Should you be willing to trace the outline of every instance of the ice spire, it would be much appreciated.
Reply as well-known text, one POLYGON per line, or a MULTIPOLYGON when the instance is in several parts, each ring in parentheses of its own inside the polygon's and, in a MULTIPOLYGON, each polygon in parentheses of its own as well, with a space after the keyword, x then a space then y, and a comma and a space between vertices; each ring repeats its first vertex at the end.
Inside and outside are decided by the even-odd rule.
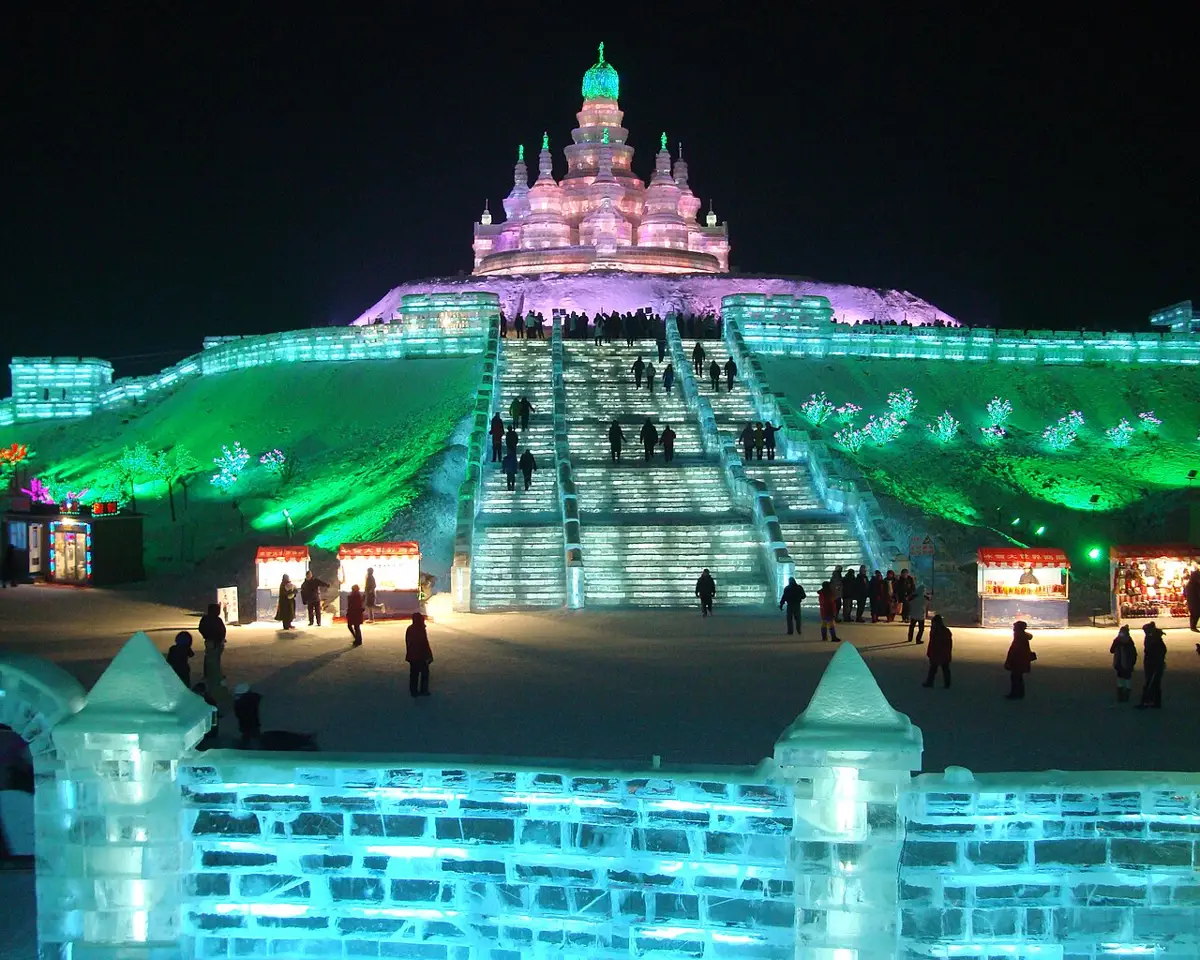
POLYGON ((713 203, 710 198, 709 209, 706 218, 706 226, 713 227, 717 226, 717 217, 713 210, 713 203))
POLYGON ((667 151, 667 135, 665 131, 662 131, 660 139, 660 148, 663 152, 667 151))
POLYGON ((489 207, 489 201, 485 198, 485 208, 481 218, 480 223, 484 225, 490 225, 492 222, 492 218, 489 207))
POLYGON ((542 150, 545 151, 549 150, 548 132, 544 131, 542 141, 542 150))
POLYGON ((542 140, 542 145, 539 157, 539 173, 538 182, 553 181, 552 172, 553 159, 549 147, 548 134, 544 132, 542 140))

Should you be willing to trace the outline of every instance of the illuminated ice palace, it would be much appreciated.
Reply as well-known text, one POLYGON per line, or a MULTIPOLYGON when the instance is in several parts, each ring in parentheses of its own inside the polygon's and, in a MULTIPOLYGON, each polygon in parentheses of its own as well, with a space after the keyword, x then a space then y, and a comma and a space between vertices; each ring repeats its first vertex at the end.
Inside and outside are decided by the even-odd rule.
MULTIPOLYGON (((635 763, 196 751, 212 712, 179 682, 147 635, 133 636, 89 693, 59 667, 35 658, 0 656, 0 721, 27 739, 35 761, 38 912, 44 958, 412 957, 427 960, 698 958, 702 960, 1200 957, 1200 774, 1054 771, 975 775, 965 766, 922 774, 922 732, 889 705, 855 647, 839 647, 808 706, 758 765, 743 768, 635 763)), ((729 273, 730 237, 697 197, 686 165, 662 137, 648 184, 634 174, 615 69, 602 54, 587 74, 562 180, 545 137, 532 184, 521 153, 500 223, 486 209, 474 230, 474 274, 398 286, 349 327, 208 340, 203 351, 154 376, 116 381, 103 361, 18 357, 0 417, 9 422, 79 417, 169 390, 183 380, 268 364, 476 355, 480 366, 457 510, 449 588, 460 612, 691 606, 695 570, 711 567, 729 604, 760 605, 775 599, 790 574, 810 583, 837 563, 886 568, 904 559, 868 489, 845 472, 765 379, 761 355, 897 357, 933 363, 1197 362, 1195 341, 969 331, 910 293, 729 273), (680 389, 653 400, 625 383, 633 353, 622 345, 599 352, 563 336, 561 313, 642 309, 661 313, 680 389), (516 502, 488 461, 488 420, 522 392, 536 399, 527 439, 553 478, 516 502), (678 466, 669 483, 662 466, 609 462, 606 428, 616 418, 631 435, 648 414, 676 425, 678 466), (681 313, 721 315, 723 338, 705 341, 708 359, 737 361, 740 390, 700 390, 681 313), (778 460, 744 463, 733 438, 748 418, 783 423, 778 460), (499 311, 555 317, 544 341, 498 337, 499 311), (904 317, 912 325, 853 329, 830 322, 904 317)))

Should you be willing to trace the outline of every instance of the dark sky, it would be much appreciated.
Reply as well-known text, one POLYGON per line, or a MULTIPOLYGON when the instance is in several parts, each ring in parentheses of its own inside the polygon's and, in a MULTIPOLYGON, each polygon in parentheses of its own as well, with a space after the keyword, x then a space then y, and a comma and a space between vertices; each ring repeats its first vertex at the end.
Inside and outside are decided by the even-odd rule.
MULTIPOLYGON (((280 4, 228 6, 229 15, 201 14, 198 5, 104 5, 101 14, 46 4, 0 23, 5 138, 0 305, 6 353, 84 353, 118 358, 196 350, 205 334, 256 332, 349 321, 398 281, 470 270, 471 223, 489 196, 495 211, 510 186, 516 143, 534 151, 543 128, 558 149, 569 136, 580 101, 579 83, 600 39, 618 71, 637 172, 648 175, 659 130, 684 143, 693 189, 729 221, 735 269, 907 288, 965 320, 1004 326, 1137 327, 1152 308, 1200 295, 1195 134, 1197 107, 1193 14, 1108 18, 1094 5, 1020 19, 997 5, 908 17, 853 5, 832 13, 784 12, 784 4, 725 4, 721 15, 702 15, 705 5, 591 5, 575 20, 555 5, 448 6, 435 23, 427 5, 394 4, 389 16, 300 16, 280 4)), ((152 356, 118 362, 118 372, 148 372, 175 358, 152 356)))

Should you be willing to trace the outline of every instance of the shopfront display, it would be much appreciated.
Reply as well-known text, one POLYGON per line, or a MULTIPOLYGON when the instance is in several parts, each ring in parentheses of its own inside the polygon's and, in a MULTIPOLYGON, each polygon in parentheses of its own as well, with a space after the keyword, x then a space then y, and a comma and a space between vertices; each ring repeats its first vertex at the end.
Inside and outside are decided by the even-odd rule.
POLYGON ((104 586, 142 580, 145 576, 143 557, 143 519, 140 514, 94 511, 90 505, 68 504, 30 504, 28 510, 12 511, 4 515, 4 546, 13 556, 13 571, 18 581, 45 582, 76 586, 104 586))
POLYGON ((256 554, 256 619, 260 621, 274 621, 278 600, 278 591, 283 576, 287 574, 298 590, 309 568, 310 556, 308 546, 264 546, 258 548, 256 554))
POLYGON ((1064 628, 1068 627, 1070 562, 1062 550, 1051 548, 985 547, 978 550, 978 593, 980 601, 980 622, 983 627, 1006 627, 1019 620, 1025 621, 1030 627, 1051 628, 1064 628))
POLYGON ((1164 544, 1160 545, 1125 545, 1110 547, 1110 582, 1112 590, 1112 614, 1119 621, 1153 621, 1160 627, 1187 626, 1189 622, 1185 588, 1192 571, 1200 567, 1200 548, 1186 544, 1164 544))
POLYGON ((339 570, 339 615, 344 617, 351 588, 356 584, 366 594, 368 573, 374 577, 375 585, 373 614, 376 619, 408 616, 420 610, 420 556, 419 544, 415 542, 384 542, 379 543, 343 544, 338 550, 339 570))

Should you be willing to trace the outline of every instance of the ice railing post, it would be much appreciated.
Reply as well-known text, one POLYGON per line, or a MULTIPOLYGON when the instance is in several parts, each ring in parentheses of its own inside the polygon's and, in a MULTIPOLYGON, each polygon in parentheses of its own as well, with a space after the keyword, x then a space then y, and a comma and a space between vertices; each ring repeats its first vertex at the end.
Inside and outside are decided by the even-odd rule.
POLYGON ((566 597, 568 609, 581 609, 584 605, 584 571, 577 492, 573 478, 566 418, 567 412, 564 375, 564 349, 560 316, 555 316, 552 321, 551 356, 552 360, 553 420, 555 463, 560 511, 563 526, 566 597))
POLYGON ((895 960, 899 945, 897 880, 903 841, 900 801, 921 765, 922 732, 890 706, 857 650, 849 642, 841 644, 828 666, 807 708, 776 743, 774 755, 779 776, 794 789, 795 807, 789 863, 794 871, 797 900, 796 957, 835 960, 895 960))
POLYGON ((471 608, 471 574, 474 524, 481 502, 482 470, 490 449, 489 432, 501 361, 497 320, 489 325, 481 374, 472 415, 472 429, 468 439, 465 477, 458 492, 454 554, 451 571, 452 607, 457 612, 469 612, 471 608))
POLYGON ((74 917, 66 938, 72 955, 99 958, 167 958, 183 956, 181 906, 189 859, 182 833, 182 800, 176 765, 206 733, 212 723, 212 708, 183 685, 146 634, 138 632, 127 642, 92 689, 82 710, 57 725, 51 734, 63 761, 58 815, 70 823, 68 837, 58 855, 64 900, 73 904, 74 917))

